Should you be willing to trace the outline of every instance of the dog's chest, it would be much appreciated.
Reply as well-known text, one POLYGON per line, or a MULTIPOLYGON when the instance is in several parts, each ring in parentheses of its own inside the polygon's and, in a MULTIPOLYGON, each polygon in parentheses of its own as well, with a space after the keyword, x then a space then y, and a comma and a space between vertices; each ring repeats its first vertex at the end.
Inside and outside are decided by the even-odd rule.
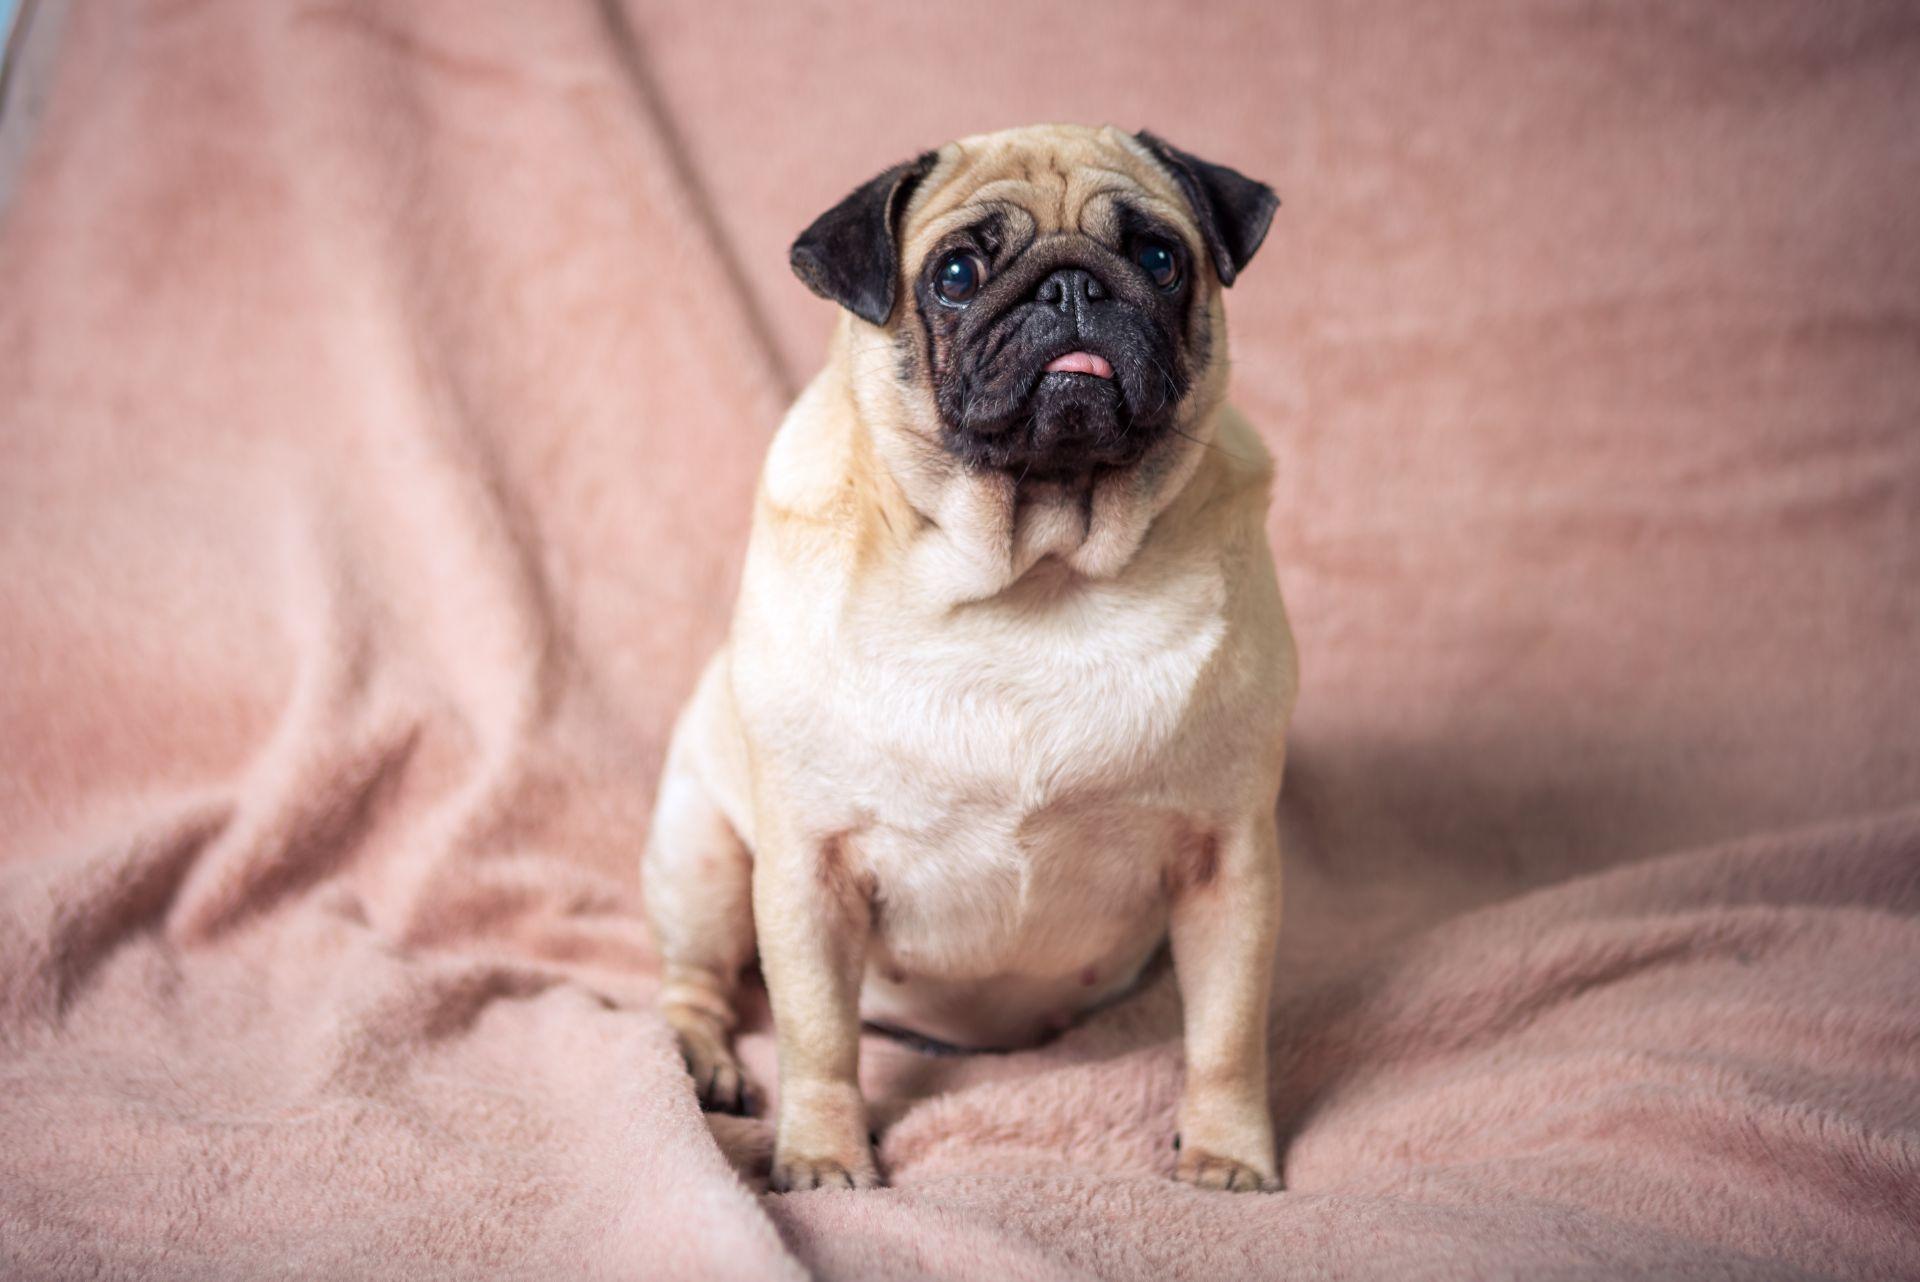
POLYGON ((1076 972, 1131 955, 1160 932, 1158 877, 1183 818, 1164 793, 1198 692, 1226 634, 1224 578, 1209 565, 1110 584, 1035 591, 954 612, 941 627, 878 631, 854 643, 836 681, 839 734, 825 756, 842 796, 854 799, 860 818, 855 839, 862 866, 874 880, 881 945, 904 969, 955 976, 1076 972))

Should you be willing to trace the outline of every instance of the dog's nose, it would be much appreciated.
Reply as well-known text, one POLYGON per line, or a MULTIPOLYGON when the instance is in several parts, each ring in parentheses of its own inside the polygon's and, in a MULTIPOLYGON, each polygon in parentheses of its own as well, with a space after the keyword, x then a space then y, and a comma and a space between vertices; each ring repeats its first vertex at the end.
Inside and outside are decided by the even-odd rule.
POLYGON ((1068 267, 1053 272, 1040 283, 1035 294, 1036 301, 1057 307, 1063 311, 1076 311, 1087 302, 1103 299, 1108 295, 1106 289, 1091 272, 1079 267, 1068 267))

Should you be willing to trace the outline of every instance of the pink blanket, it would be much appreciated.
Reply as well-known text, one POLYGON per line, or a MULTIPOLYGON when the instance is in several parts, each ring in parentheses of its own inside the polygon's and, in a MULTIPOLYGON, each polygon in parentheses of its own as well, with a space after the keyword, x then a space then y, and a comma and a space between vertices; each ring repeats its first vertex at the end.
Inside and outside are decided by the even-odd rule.
MULTIPOLYGON (((80 0, 67 27, 46 125, 0 230, 0 1274, 9 1277, 1059 1277, 1920 1276, 1920 128, 1920 16, 1901 4, 1207 6, 781 6, 80 0), (1178 1010, 1168 978, 1029 1054, 939 1059, 870 1038, 865 1063, 891 1189, 764 1196, 765 1121, 704 1120, 650 1000, 656 964, 639 911, 636 860, 668 720, 725 620, 757 462, 786 397, 818 360, 828 312, 786 273, 785 240, 856 181, 949 135, 1048 117, 1139 125, 1273 182, 1288 202, 1267 248, 1232 294, 1237 396, 1279 456, 1272 530, 1303 653, 1305 689, 1283 809, 1290 897, 1276 991, 1274 1107, 1286 1148, 1285 1194, 1213 1195, 1170 1183, 1178 1010)), ((764 1010, 743 1045, 761 1084, 774 1072, 764 1010)))

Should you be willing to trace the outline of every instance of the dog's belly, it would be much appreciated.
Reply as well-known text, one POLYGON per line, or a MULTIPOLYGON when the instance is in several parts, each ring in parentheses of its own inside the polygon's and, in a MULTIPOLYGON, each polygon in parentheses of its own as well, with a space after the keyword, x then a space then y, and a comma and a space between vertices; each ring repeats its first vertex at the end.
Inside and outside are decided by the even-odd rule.
POLYGON ((832 692, 786 733, 807 752, 795 769, 802 795, 833 799, 819 828, 844 832, 873 891, 875 931, 861 1009, 866 1018, 963 1046, 1028 1044, 1130 986, 1165 934, 1166 908, 1162 876, 1197 815, 1222 809, 1213 781, 1193 775, 1194 701, 1227 633, 1225 574, 1211 548, 1183 558, 1165 550, 1142 556, 1121 581, 1085 582, 1041 569, 1001 597, 942 615, 939 624, 895 633, 885 627, 890 614, 836 634, 837 677, 810 687, 832 692))
POLYGON ((1169 812, 1092 799, 1055 802, 1035 811, 992 805, 950 806, 937 825, 910 829, 879 824, 861 836, 862 862, 876 880, 875 940, 861 1005, 863 1018, 964 1047, 1007 1047, 1032 1043, 1066 1026, 1076 1014, 1129 989, 1165 935, 1166 917, 1161 872, 1186 829, 1181 816, 1169 812))

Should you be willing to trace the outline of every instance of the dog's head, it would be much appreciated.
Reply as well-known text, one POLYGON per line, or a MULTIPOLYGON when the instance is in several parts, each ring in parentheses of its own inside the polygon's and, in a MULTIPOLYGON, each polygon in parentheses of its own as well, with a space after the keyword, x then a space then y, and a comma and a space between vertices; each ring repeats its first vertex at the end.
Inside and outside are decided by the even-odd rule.
POLYGON ((858 382, 888 381, 914 428, 973 471, 1005 470, 1036 479, 1083 478, 1198 446, 1185 434, 1219 396, 1226 347, 1218 298, 1258 249, 1279 201, 1267 186, 1181 151, 1149 133, 1067 126, 1039 126, 961 140, 885 171, 817 219, 795 242, 790 261, 803 282, 875 329, 857 336, 858 382))

